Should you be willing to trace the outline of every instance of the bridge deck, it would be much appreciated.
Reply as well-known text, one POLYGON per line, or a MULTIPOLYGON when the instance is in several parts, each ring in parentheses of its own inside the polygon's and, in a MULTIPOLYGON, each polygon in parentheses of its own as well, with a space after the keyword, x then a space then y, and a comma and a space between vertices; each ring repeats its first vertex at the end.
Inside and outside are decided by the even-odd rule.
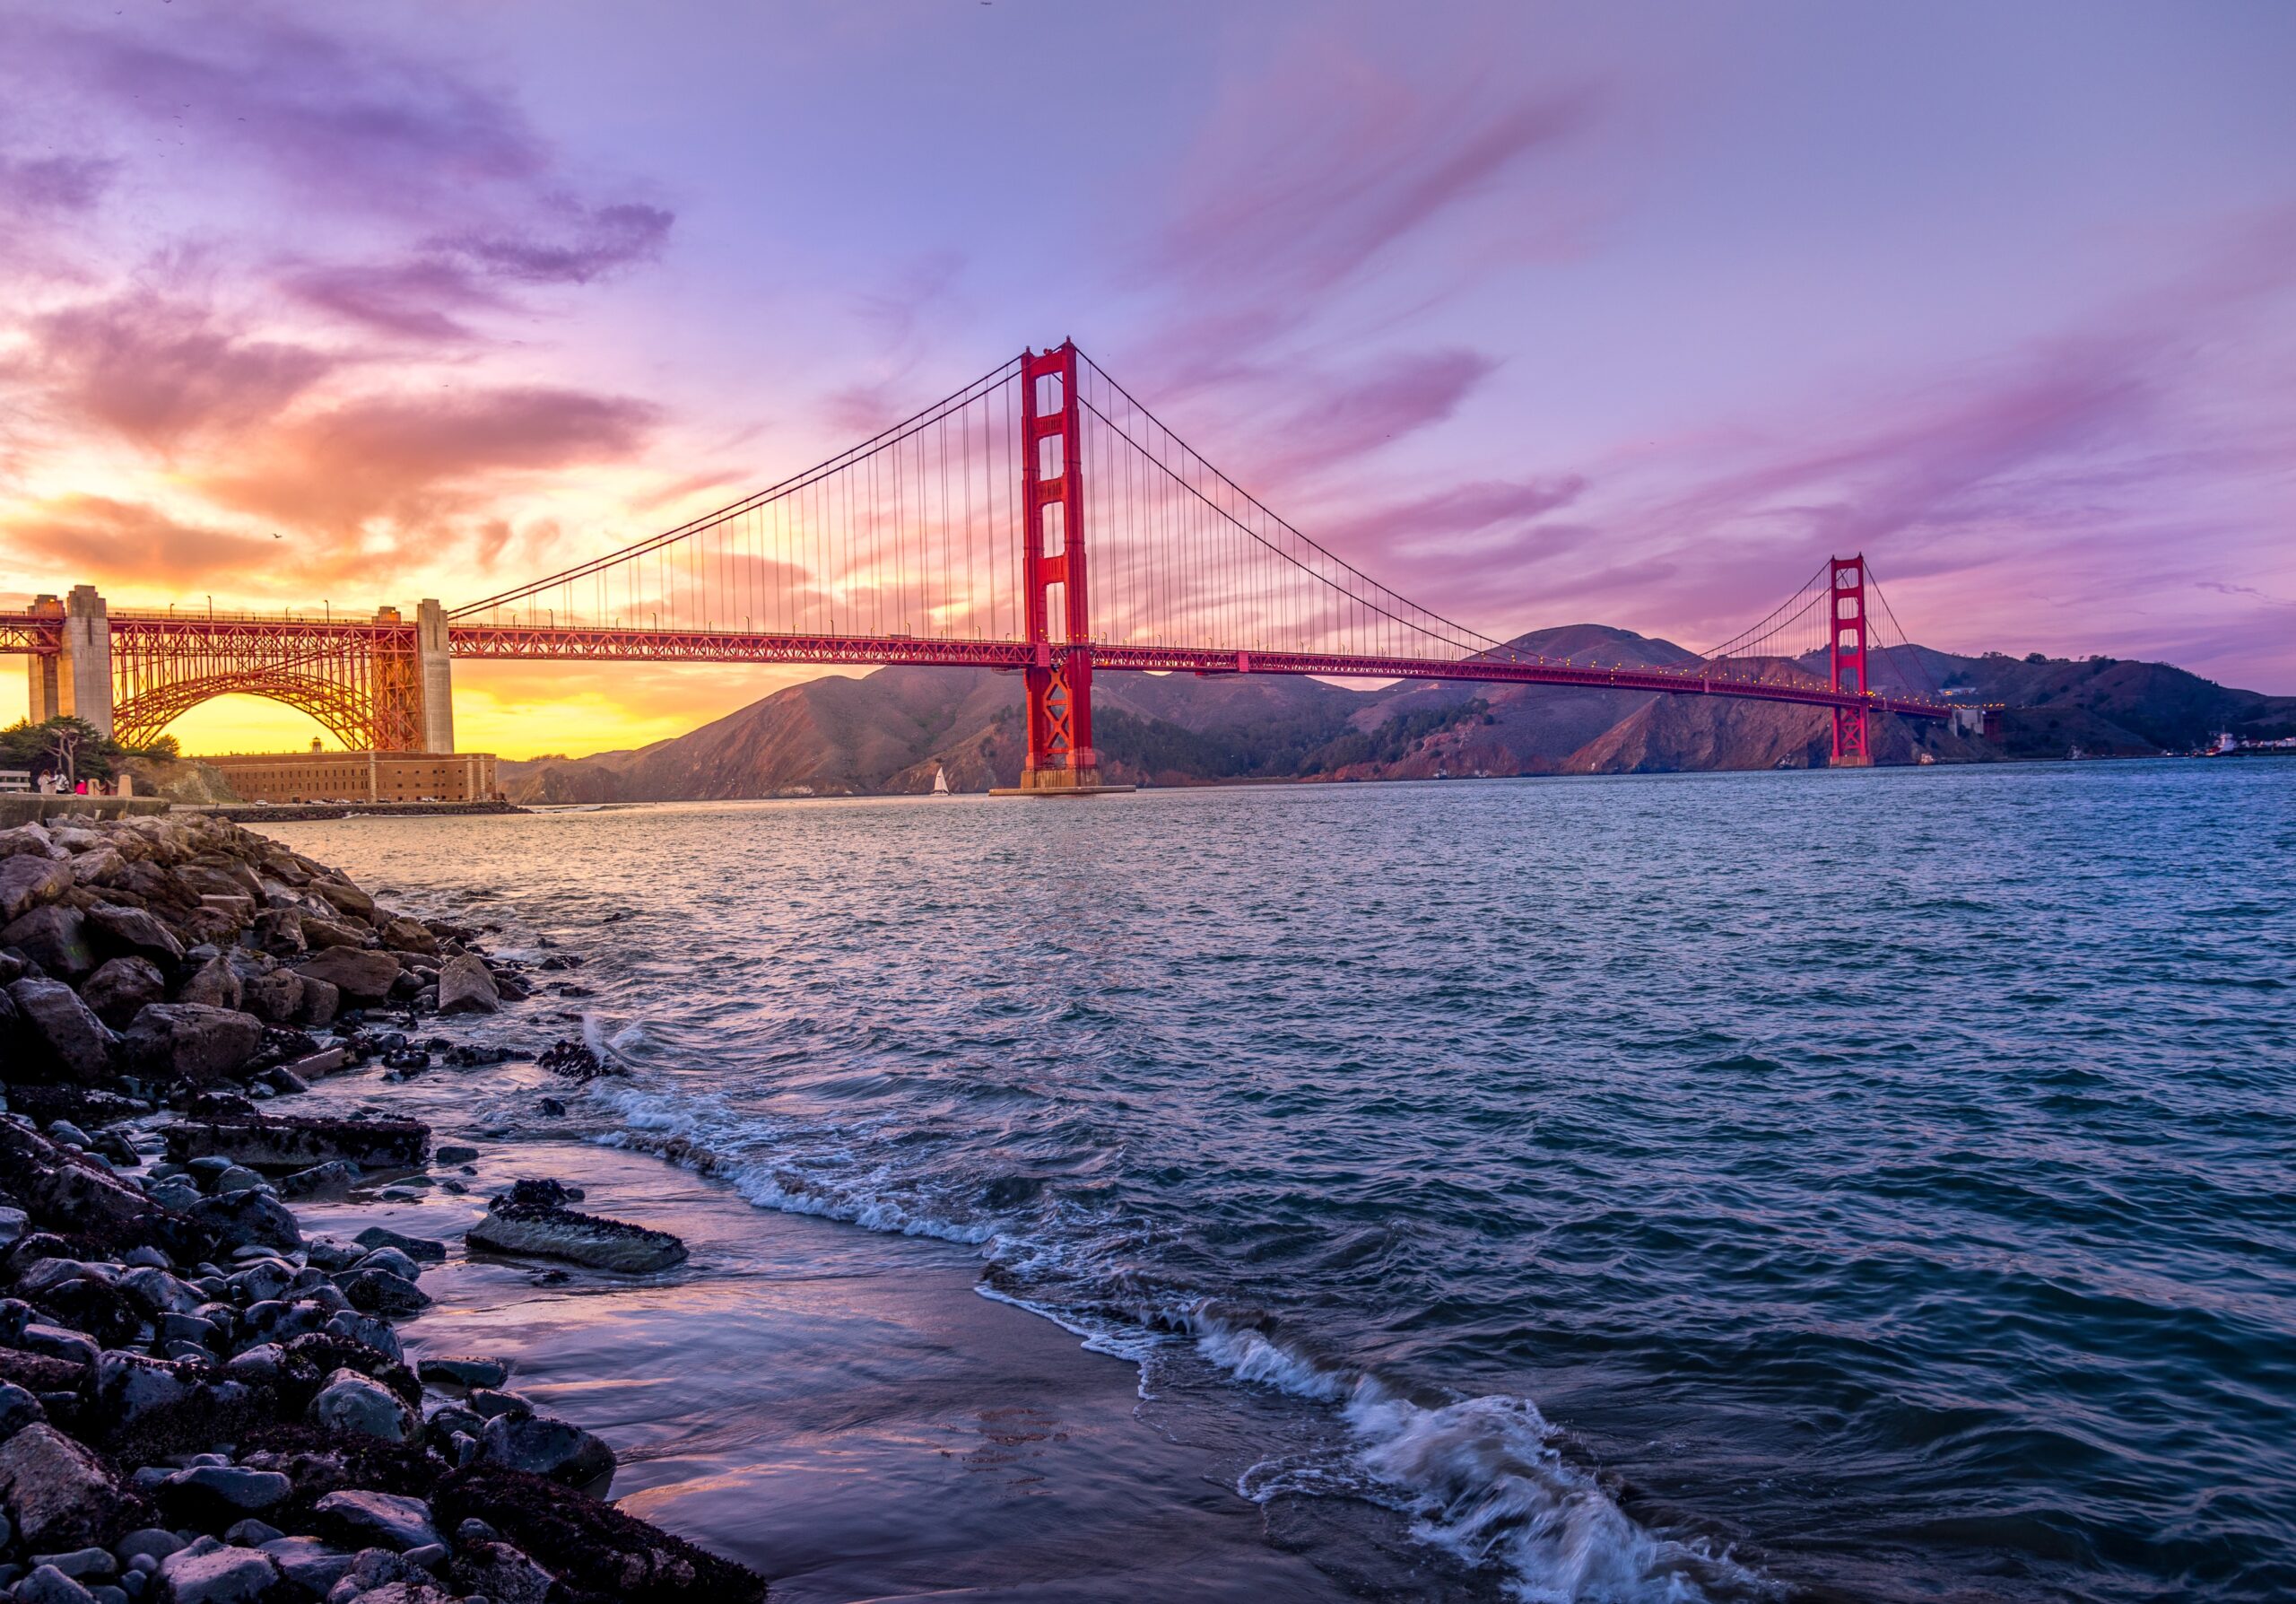
MULTIPOLYGON (((1821 684, 1731 676, 1707 666, 1686 669, 1611 666, 1532 657, 1441 659, 1321 654, 1223 651, 1204 649, 1098 643, 1091 649, 1096 671, 1260 673, 1361 678, 1541 684, 1714 696, 1890 712, 1915 718, 1950 718, 1955 704, 1919 699, 1837 692, 1821 684)), ((730 631, 665 631, 540 625, 451 623, 450 655, 465 659, 713 662, 838 667, 909 665, 1019 669, 1037 662, 1037 649, 1023 641, 950 640, 912 636, 795 635, 730 631)), ((109 615, 114 634, 156 634, 187 640, 260 634, 301 638, 315 647, 330 642, 411 642, 412 622, 177 615, 122 611, 109 615)), ((50 654, 59 649, 61 620, 36 615, 0 615, 0 653, 50 654)))

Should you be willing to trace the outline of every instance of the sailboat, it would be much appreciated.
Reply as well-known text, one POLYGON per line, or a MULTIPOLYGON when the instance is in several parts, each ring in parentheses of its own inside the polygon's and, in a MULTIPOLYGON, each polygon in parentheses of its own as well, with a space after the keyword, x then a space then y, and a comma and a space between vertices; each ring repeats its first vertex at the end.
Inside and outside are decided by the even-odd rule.
POLYGON ((945 798, 952 795, 948 783, 944 767, 936 765, 936 771, 931 789, 931 795, 937 798, 945 798))

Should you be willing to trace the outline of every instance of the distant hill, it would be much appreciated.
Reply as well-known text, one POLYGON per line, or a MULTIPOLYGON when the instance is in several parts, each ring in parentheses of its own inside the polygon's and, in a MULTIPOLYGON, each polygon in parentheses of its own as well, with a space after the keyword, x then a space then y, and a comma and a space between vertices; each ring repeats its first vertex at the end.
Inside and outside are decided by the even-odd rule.
MULTIPOLYGON (((1095 680, 1095 737, 1110 778, 1171 786, 1246 779, 1359 780, 1823 766, 1831 747, 1827 713, 1790 704, 1558 687, 1421 681, 1363 691, 1298 676, 1105 674, 1095 680)), ((1023 754, 1020 676, 991 671, 904 667, 793 685, 688 734, 635 750, 500 763, 500 780, 514 800, 541 804, 925 792, 940 767, 960 791, 1015 783, 1023 754)), ((1878 762, 1969 762, 2063 756, 2074 745, 2093 755, 2127 755, 2198 746, 2223 729, 2256 738, 2296 735, 2296 699, 2230 689, 2170 666, 2126 660, 1953 656, 1915 647, 1876 670, 1876 690, 1936 689, 1960 702, 2010 703, 1998 739, 1980 740, 1931 723, 1884 719, 1875 725, 1878 762)), ((1601 625, 1579 624, 1532 632, 1509 644, 1520 650, 1591 663, 1663 667, 1696 660, 1676 644, 1601 625)))

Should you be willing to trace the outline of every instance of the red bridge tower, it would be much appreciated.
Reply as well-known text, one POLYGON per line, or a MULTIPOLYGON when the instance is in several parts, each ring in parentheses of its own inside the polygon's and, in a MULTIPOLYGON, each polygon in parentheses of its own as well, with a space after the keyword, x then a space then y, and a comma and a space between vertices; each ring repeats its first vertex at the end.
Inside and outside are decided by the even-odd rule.
MULTIPOLYGON (((1829 633, 1829 683, 1833 689, 1864 696, 1868 693, 1865 562, 1862 554, 1833 559, 1831 564, 1831 628, 1829 633)), ((1837 766, 1871 766, 1870 710, 1862 704, 1855 708, 1834 708, 1832 715, 1832 765, 1837 766)))
POLYGON ((1102 789, 1092 737, 1091 703, 1091 655, 1077 353, 1072 341, 1040 354, 1025 351, 1022 362, 1022 572, 1026 638, 1034 658, 1024 672, 1027 750, 1019 789, 1025 793, 1085 793, 1102 789))

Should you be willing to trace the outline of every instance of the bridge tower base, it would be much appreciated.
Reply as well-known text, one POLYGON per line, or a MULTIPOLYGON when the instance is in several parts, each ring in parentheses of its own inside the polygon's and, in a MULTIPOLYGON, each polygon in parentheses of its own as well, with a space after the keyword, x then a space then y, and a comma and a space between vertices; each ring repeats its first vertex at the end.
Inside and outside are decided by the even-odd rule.
MULTIPOLYGON (((43 724, 62 714, 60 658, 57 654, 35 652, 27 655, 28 718, 34 724, 43 724)), ((28 611, 33 617, 61 618, 65 611, 60 599, 50 593, 36 596, 28 611)))
POLYGON ((418 603, 416 616, 416 662, 419 682, 422 751, 434 754, 449 754, 455 752, 448 629, 439 600, 427 597, 418 603))
POLYGON ((82 719, 107 740, 115 734, 112 642, 107 605, 91 585, 74 586, 66 599, 57 668, 59 712, 82 719))
MULTIPOLYGON (((1867 696, 1867 623, 1865 597, 1865 565, 1862 554, 1831 560, 1829 646, 1830 682, 1834 689, 1867 696)), ((1839 767, 1863 767, 1872 765, 1870 708, 1833 710, 1831 765, 1839 767)))

